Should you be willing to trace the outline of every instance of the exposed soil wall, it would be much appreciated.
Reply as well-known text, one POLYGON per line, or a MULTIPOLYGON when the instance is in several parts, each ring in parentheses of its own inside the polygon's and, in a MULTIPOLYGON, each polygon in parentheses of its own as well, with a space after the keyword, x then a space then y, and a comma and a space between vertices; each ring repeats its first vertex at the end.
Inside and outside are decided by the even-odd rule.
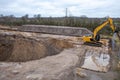
POLYGON ((67 41, 54 39, 50 38, 42 39, 39 40, 27 38, 22 36, 23 35, 6 35, 0 34, 0 61, 26 61, 39 59, 43 57, 57 54, 63 50, 63 49, 72 47, 72 44, 68 43, 67 41))

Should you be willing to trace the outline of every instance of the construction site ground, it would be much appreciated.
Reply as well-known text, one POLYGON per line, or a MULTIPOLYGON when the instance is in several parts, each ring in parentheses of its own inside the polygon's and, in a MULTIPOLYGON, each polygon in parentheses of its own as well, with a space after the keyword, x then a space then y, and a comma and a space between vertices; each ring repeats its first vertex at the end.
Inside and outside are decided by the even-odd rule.
POLYGON ((0 30, 0 80, 119 80, 120 78, 120 74, 117 68, 117 64, 116 59, 117 52, 113 51, 112 50, 109 45, 109 40, 105 40, 105 44, 101 47, 99 47, 84 45, 82 40, 81 37, 69 36, 62 35, 48 34, 29 32, 24 32, 13 30, 3 29, 5 30, 0 30), (102 71, 88 70, 90 69, 81 68, 84 63, 85 59, 85 55, 91 52, 91 54, 102 54, 102 53, 110 55, 110 61, 109 66, 106 71, 107 72, 102 71))

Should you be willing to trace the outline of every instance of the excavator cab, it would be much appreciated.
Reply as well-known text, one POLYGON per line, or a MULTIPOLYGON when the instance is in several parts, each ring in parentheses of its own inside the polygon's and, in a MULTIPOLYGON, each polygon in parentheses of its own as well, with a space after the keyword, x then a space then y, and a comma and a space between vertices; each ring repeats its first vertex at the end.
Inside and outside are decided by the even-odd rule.
POLYGON ((90 42, 92 38, 93 34, 86 34, 82 37, 83 41, 90 42))
POLYGON ((100 41, 100 35, 98 34, 94 37, 96 38, 93 38, 93 34, 87 34, 82 37, 83 41, 88 42, 93 42, 100 41))
POLYGON ((99 47, 103 46, 102 45, 102 43, 98 41, 100 41, 100 35, 98 33, 95 38, 96 39, 94 39, 92 34, 88 34, 82 37, 83 41, 85 41, 84 44, 87 45, 99 47))

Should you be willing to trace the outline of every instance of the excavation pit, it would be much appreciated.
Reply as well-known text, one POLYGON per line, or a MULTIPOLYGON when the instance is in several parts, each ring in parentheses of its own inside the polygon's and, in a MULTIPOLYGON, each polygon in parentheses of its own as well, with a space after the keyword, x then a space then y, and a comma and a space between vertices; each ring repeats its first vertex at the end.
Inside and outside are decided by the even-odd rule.
MULTIPOLYGON (((21 30, 19 31, 13 30, 15 31, 5 30, 0 30, 0 80, 108 80, 106 79, 111 80, 117 79, 117 73, 108 70, 108 72, 104 73, 100 73, 93 70, 82 68, 82 66, 85 62, 87 58, 88 61, 89 59, 89 54, 90 54, 93 60, 101 63, 101 58, 104 58, 104 60, 108 58, 107 57, 103 55, 100 55, 100 60, 96 60, 98 59, 98 56, 96 56, 92 55, 96 53, 113 54, 109 52, 112 50, 110 49, 109 51, 108 46, 108 42, 106 42, 105 46, 100 47, 96 47, 92 46, 82 45, 83 42, 82 41, 80 38, 76 38, 68 36, 64 36, 52 34, 38 33, 38 35, 31 29, 32 30, 31 32, 22 32, 21 30), (32 32, 33 31, 34 34, 32 34, 32 32), (68 48, 70 49, 65 49, 68 48), (74 48, 73 46, 74 44, 74 48)), ((113 63, 112 60, 114 59, 114 55, 112 58, 110 54, 110 68, 113 63)), ((37 29, 34 28, 36 31, 38 28, 37 29)), ((93 69, 95 67, 94 65, 93 69)), ((102 60, 103 63, 103 59, 102 60)))
POLYGON ((52 38, 39 38, 39 40, 35 38, 31 38, 23 36, 24 35, 8 34, 0 34, 0 61, 18 62, 23 62, 27 61, 40 59, 47 56, 55 55, 60 53, 63 49, 72 47, 72 44, 71 44, 64 40, 60 40, 52 38))

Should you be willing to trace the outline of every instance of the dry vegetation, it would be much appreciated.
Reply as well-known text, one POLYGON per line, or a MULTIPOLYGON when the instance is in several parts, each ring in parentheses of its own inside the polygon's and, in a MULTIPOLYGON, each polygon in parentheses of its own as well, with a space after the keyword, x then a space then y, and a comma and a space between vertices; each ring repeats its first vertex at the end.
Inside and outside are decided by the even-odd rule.
MULTIPOLYGON (((15 15, 5 16, 1 15, 0 18, 0 24, 3 25, 16 26, 20 26, 26 24, 30 24, 45 25, 49 25, 64 26, 68 26, 79 27, 83 27, 87 28, 92 31, 95 29, 93 28, 95 28, 104 22, 107 18, 96 18, 80 17, 41 17, 40 14, 36 15, 33 17, 29 18, 29 14, 28 16, 27 14, 23 16, 18 18, 16 17, 13 16, 15 15)), ((113 20, 117 28, 120 30, 120 18, 113 18, 113 20)), ((102 33, 107 34, 108 34, 113 31, 110 29, 112 28, 106 27, 106 29, 104 29, 103 28, 102 33)))

